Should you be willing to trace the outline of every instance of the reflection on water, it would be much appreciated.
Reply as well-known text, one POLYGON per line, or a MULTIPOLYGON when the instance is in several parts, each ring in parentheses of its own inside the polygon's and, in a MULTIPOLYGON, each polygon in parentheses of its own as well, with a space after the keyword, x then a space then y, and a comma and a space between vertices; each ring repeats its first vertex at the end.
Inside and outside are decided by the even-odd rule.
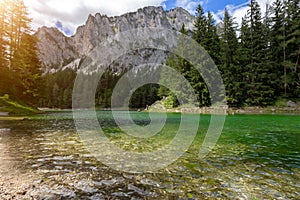
MULTIPOLYGON (((228 116, 222 136, 213 151, 204 160, 199 160, 197 156, 198 151, 209 123, 209 116, 202 116, 198 135, 195 142, 182 158, 165 169, 152 174, 132 174, 115 171, 97 161, 87 152, 75 130, 72 113, 60 112, 34 117, 30 120, 18 121, 0 121, 0 189, 2 181, 29 181, 29 186, 19 196, 50 199, 62 198, 71 199, 173 199, 217 199, 297 199, 300 195, 300 150, 299 145, 300 116, 248 116, 244 115, 236 116, 228 116)), ((127 150, 138 149, 145 145, 147 150, 154 146, 166 144, 173 136, 172 131, 177 128, 180 121, 180 114, 170 114, 164 133, 151 140, 147 140, 142 146, 140 141, 135 140, 119 131, 108 112, 99 112, 99 122, 104 128, 108 137, 121 147, 127 150)), ((136 118, 137 123, 148 123, 147 114, 139 113, 136 118)), ((0 192, 0 199, 9 197, 0 192)))

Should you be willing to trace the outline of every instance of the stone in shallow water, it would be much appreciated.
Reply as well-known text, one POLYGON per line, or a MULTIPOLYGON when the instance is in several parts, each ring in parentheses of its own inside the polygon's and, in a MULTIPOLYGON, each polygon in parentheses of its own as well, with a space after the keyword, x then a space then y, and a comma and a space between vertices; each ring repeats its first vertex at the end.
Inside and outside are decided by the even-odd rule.
POLYGON ((114 183, 119 183, 124 181, 125 179, 122 177, 118 177, 110 180, 103 180, 99 182, 95 181, 93 183, 95 184, 93 185, 100 186, 104 185, 109 186, 116 184, 114 183))
POLYGON ((123 192, 115 192, 111 194, 112 196, 121 197, 129 197, 129 195, 123 192))
POLYGON ((76 195, 74 191, 67 189, 62 186, 59 186, 57 189, 51 190, 50 189, 51 193, 52 193, 62 197, 69 198, 76 198, 76 195))
POLYGON ((144 185, 155 186, 156 187, 160 187, 160 184, 152 180, 148 179, 142 179, 140 182, 144 185))
POLYGON ((104 200, 105 199, 102 194, 96 194, 90 197, 88 198, 91 200, 104 200))
POLYGON ((0 116, 8 116, 9 113, 7 112, 0 112, 0 116))
POLYGON ((58 156, 51 158, 54 160, 59 161, 72 160, 75 158, 71 155, 69 156, 58 156))
POLYGON ((128 185, 128 190, 133 191, 138 194, 142 196, 155 196, 153 194, 146 191, 131 184, 128 185))
POLYGON ((41 188, 29 191, 27 195, 33 198, 34 199, 41 199, 54 200, 63 198, 68 199, 76 199, 77 197, 74 191, 68 189, 62 186, 55 186, 50 189, 50 188, 46 186, 42 186, 41 188))
POLYGON ((97 192, 98 190, 91 187, 90 186, 88 182, 88 181, 83 180, 78 182, 77 182, 73 184, 74 187, 79 190, 82 190, 83 192, 91 194, 97 192))

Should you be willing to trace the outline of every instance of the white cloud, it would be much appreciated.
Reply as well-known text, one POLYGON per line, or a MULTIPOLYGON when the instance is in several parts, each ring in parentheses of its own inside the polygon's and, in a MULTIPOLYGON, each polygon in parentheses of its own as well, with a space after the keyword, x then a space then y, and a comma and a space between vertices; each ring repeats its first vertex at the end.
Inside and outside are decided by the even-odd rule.
POLYGON ((248 9, 249 9, 248 4, 244 5, 244 4, 241 6, 237 6, 239 7, 234 8, 230 11, 231 13, 231 14, 235 20, 235 22, 236 22, 240 25, 241 25, 242 19, 247 13, 248 9))
POLYGON ((165 0, 24 0, 25 4, 29 9, 30 16, 33 18, 33 24, 34 28, 42 26, 54 26, 58 22, 62 22, 63 27, 70 30, 72 34, 78 26, 84 24, 89 14, 101 13, 110 16, 120 15, 129 12, 137 10, 139 8, 147 6, 164 6, 165 0))
MULTIPOLYGON (((234 17, 235 21, 236 22, 240 25, 241 25, 242 19, 247 13, 248 8, 249 9, 248 4, 249 6, 250 1, 247 2, 236 6, 234 5, 227 5, 226 7, 230 14, 231 15, 234 17)), ((263 17, 265 13, 267 3, 269 3, 269 5, 272 5, 275 0, 257 0, 257 1, 261 8, 262 16, 263 17)), ((214 13, 215 19, 218 21, 222 19, 224 14, 224 10, 219 10, 218 12, 214 13)))
MULTIPOLYGON (((25 4, 29 9, 30 16, 33 18, 33 24, 34 28, 42 26, 55 26, 56 22, 61 22, 64 30, 70 30, 70 34, 74 33, 78 26, 84 24, 89 14, 101 13, 110 16, 114 16, 137 10, 139 8, 147 6, 162 6, 166 8, 166 0, 24 0, 25 4)), ((208 3, 209 0, 175 0, 175 6, 184 8, 192 14, 195 14, 196 9, 199 4, 203 5, 208 3)), ((248 10, 247 3, 238 6, 234 5, 227 5, 227 8, 238 24, 240 24, 242 19, 248 10)), ((212 13, 216 21, 218 22, 223 18, 224 10, 217 11, 219 12, 212 13)), ((271 3, 276 0, 257 0, 261 7, 263 12, 265 11, 267 2, 271 3)))
POLYGON ((196 9, 199 4, 203 5, 203 4, 208 2, 208 0, 176 0, 175 5, 177 7, 181 7, 185 9, 190 13, 194 15, 196 11, 196 9))

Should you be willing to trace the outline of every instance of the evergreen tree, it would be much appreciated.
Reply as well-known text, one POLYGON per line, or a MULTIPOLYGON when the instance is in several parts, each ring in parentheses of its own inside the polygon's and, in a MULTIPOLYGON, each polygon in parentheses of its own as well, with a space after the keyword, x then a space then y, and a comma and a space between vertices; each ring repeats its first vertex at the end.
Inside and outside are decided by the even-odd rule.
POLYGON ((238 41, 236 33, 236 25, 234 22, 227 9, 225 9, 225 11, 223 23, 224 28, 221 34, 222 58, 221 60, 224 65, 228 68, 230 67, 230 65, 235 63, 235 52, 238 46, 238 41))
POLYGON ((10 25, 8 30, 9 42, 9 46, 8 44, 9 50, 10 68, 14 71, 18 71, 19 59, 14 59, 15 56, 21 48, 24 47, 24 43, 22 44, 22 39, 23 35, 29 35, 32 31, 29 25, 31 23, 31 19, 28 16, 27 8, 25 6, 23 0, 12 0, 8 7, 8 11, 9 23, 10 25))
POLYGON ((24 4, 23 0, 5 0, 0 2, 6 5, 0 6, 0 70, 1 74, 0 76, 1 80, 4 84, 0 85, 9 85, 9 88, 0 88, 3 93, 7 93, 15 100, 17 100, 31 104, 37 104, 37 97, 39 89, 38 87, 38 80, 40 76, 40 64, 37 55, 37 47, 36 49, 37 39, 32 35, 32 31, 30 27, 31 20, 28 16, 27 8, 24 4))
POLYGON ((207 26, 207 19, 204 14, 204 11, 201 5, 199 4, 196 10, 196 14, 195 25, 194 23, 195 28, 193 37, 200 45, 204 46, 205 44, 204 38, 205 38, 207 30, 206 28, 207 26))
POLYGON ((31 104, 38 104, 38 97, 40 89, 41 83, 41 78, 40 63, 39 59, 37 55, 37 40, 35 36, 24 33, 23 32, 20 42, 19 46, 15 53, 14 57, 12 61, 17 79, 18 78, 22 93, 19 97, 23 100, 31 104))
POLYGON ((272 10, 273 16, 271 20, 273 24, 272 24, 271 28, 270 39, 271 52, 272 56, 271 60, 273 61, 273 66, 274 66, 273 70, 276 75, 275 79, 280 81, 279 82, 276 86, 275 93, 277 96, 286 96, 287 91, 286 88, 287 84, 286 83, 286 68, 284 67, 285 55, 285 28, 284 23, 285 13, 283 5, 282 0, 277 0, 273 3, 272 8, 272 10))
POLYGON ((272 104, 280 94, 276 92, 279 87, 280 81, 280 79, 278 79, 278 74, 277 70, 272 54, 272 48, 271 44, 272 40, 271 34, 272 36, 272 26, 271 28, 272 21, 271 14, 272 12, 271 7, 269 3, 266 4, 266 9, 265 16, 263 22, 263 41, 264 41, 263 45, 262 70, 258 73, 261 73, 261 79, 266 90, 266 94, 265 92, 266 97, 264 97, 266 100, 265 104, 272 104))
POLYGON ((286 8, 285 25, 285 43, 284 47, 285 51, 285 57, 286 59, 284 63, 285 68, 286 80, 286 87, 287 93, 289 97, 295 98, 300 96, 300 78, 299 65, 300 43, 300 0, 294 0, 290 1, 285 1, 284 4, 286 8))
POLYGON ((51 107, 55 107, 58 108, 60 107, 59 103, 60 105, 59 99, 61 99, 60 90, 60 89, 57 83, 54 83, 54 86, 53 86, 51 94, 52 94, 51 99, 52 103, 51 101, 51 107))
POLYGON ((205 33, 205 37, 203 39, 203 46, 205 49, 209 54, 217 66, 220 64, 220 41, 219 37, 217 33, 217 29, 215 25, 215 19, 214 21, 213 16, 210 11, 209 13, 208 11, 207 21, 207 25, 205 33))
POLYGON ((266 45, 265 44, 264 29, 262 21, 260 6, 256 1, 252 0, 249 8, 247 17, 249 25, 249 33, 247 36, 251 38, 245 38, 245 41, 249 41, 250 53, 250 60, 249 64, 245 68, 244 75, 247 81, 245 87, 246 92, 246 97, 245 102, 249 105, 257 105, 264 106, 268 105, 272 103, 274 99, 274 91, 272 87, 270 66, 265 63, 266 59, 264 54, 266 45))
POLYGON ((215 24, 215 20, 213 19, 213 15, 209 11, 207 17, 204 14, 203 8, 199 4, 196 10, 196 11, 196 13, 195 28, 193 37, 195 41, 197 41, 209 54, 217 65, 220 63, 220 53, 219 55, 220 43, 219 38, 215 24))
MULTIPOLYGON (((200 75, 197 69, 192 66, 188 61, 181 57, 176 55, 172 55, 167 58, 166 64, 170 67, 174 69, 182 75, 187 80, 194 90, 200 106, 204 106, 209 105, 209 97, 208 90, 205 83, 203 79, 200 75)), ((172 84, 176 90, 174 93, 164 87, 160 87, 158 93, 160 97, 168 97, 168 103, 171 107, 175 107, 181 104, 198 104, 195 102, 193 102, 193 97, 191 96, 193 91, 191 91, 186 87, 185 83, 179 81, 165 71, 161 72, 161 80, 172 84), (181 96, 181 102, 178 102, 177 95, 181 96)), ((177 45, 177 52, 183 55, 186 50, 187 44, 184 43, 185 40, 180 40, 179 38, 179 42, 177 45)), ((183 35, 187 35, 187 32, 185 28, 184 24, 183 24, 180 31, 183 35)))
POLYGON ((237 60, 239 68, 238 69, 240 73, 241 79, 240 89, 239 91, 241 99, 239 99, 239 103, 240 105, 244 105, 247 98, 247 90, 246 86, 251 83, 251 71, 250 73, 248 69, 247 71, 247 66, 249 66, 251 62, 251 37, 250 28, 247 21, 247 16, 245 16, 242 20, 239 39, 240 40, 239 45, 237 52, 237 60))
POLYGON ((148 106, 153 104, 158 98, 157 94, 159 86, 154 84, 149 84, 142 86, 143 87, 137 89, 133 94, 130 100, 130 108, 139 108, 146 109, 148 104, 148 106))
MULTIPOLYGON (((193 38, 196 41, 206 50, 216 64, 219 65, 220 63, 220 41, 212 14, 209 11, 207 18, 204 14, 203 8, 199 4, 196 11, 195 28, 193 38)), ((191 84, 194 89, 198 99, 200 106, 210 106, 210 101, 209 92, 207 87, 204 81, 203 77, 199 76, 199 72, 195 68, 191 68, 189 73, 190 79, 191 84)))
POLYGON ((7 26, 6 15, 6 11, 5 7, 6 1, 2 0, 4 1, 0 1, 0 69, 3 69, 4 66, 5 68, 7 63, 6 56, 6 41, 5 39, 7 35, 5 34, 7 34, 6 30, 7 26))
POLYGON ((241 100, 242 102, 242 98, 241 87, 240 89, 242 79, 241 74, 240 68, 237 64, 237 57, 238 41, 236 33, 236 26, 234 22, 227 9, 225 9, 223 24, 223 29, 221 33, 221 40, 220 42, 221 46, 220 50, 221 56, 221 61, 220 68, 225 86, 226 87, 227 99, 228 104, 232 106, 240 106, 241 100))
POLYGON ((4 1, 0 1, 0 79, 2 83, 0 85, 0 94, 1 96, 7 93, 8 89, 6 86, 6 84, 2 84, 9 82, 8 77, 7 78, 8 71, 6 68, 7 64, 6 55, 6 43, 5 39, 6 35, 6 24, 7 26, 5 19, 6 13, 5 6, 4 6, 6 2, 4 1))

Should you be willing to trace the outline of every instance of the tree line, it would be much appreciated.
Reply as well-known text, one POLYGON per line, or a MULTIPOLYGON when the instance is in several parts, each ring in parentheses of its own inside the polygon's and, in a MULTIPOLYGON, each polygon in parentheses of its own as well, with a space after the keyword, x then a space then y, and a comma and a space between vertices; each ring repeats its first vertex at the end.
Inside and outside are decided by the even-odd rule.
MULTIPOLYGON (((220 70, 226 89, 226 98, 229 105, 234 107, 251 106, 266 106, 274 104, 278 99, 287 99, 296 100, 300 98, 300 74, 299 70, 300 54, 300 0, 277 0, 271 5, 267 5, 266 11, 262 11, 257 1, 251 0, 247 13, 243 18, 240 28, 227 10, 225 10, 222 23, 216 24, 211 12, 205 13, 201 5, 197 6, 195 28, 190 34, 185 28, 183 23, 181 30, 182 34, 192 35, 193 39, 205 48, 220 70)), ((35 106, 59 108, 70 108, 72 104, 72 93, 74 81, 76 77, 76 71, 69 69, 52 74, 41 75, 40 64, 37 54, 37 41, 30 27, 31 20, 28 16, 27 10, 22 0, 3 0, 0 10, 0 95, 7 94, 13 98, 35 106)), ((195 68, 187 61, 175 55, 170 55, 165 64, 182 73, 194 89, 200 106, 210 106, 209 92, 203 78, 199 74, 195 68)), ((173 106, 178 106, 178 99, 167 89, 158 85, 147 85, 134 92, 129 105, 134 108, 144 108, 158 100, 167 97, 173 106)), ((112 70, 106 72, 100 80, 95 96, 96 105, 100 107, 109 107, 112 91, 119 79, 125 72, 115 74, 112 70)))
POLYGON ((9 95, 12 99, 29 104, 33 106, 38 104, 38 99, 40 88, 39 88, 41 78, 40 63, 37 54, 37 41, 30 26, 31 24, 31 20, 28 16, 27 8, 22 0, 2 0, 0 3, 0 95, 9 95))
MULTIPOLYGON (((268 5, 264 17, 259 5, 256 0, 251 0, 247 13, 242 19, 240 30, 232 17, 226 9, 221 24, 216 25, 213 16, 209 11, 206 16, 200 4, 197 8, 195 26, 193 37, 201 46, 205 48, 220 70, 226 89, 227 103, 231 106, 239 107, 244 106, 265 106, 274 104, 278 99, 298 99, 300 96, 300 71, 299 67, 300 45, 300 0, 276 0, 272 5, 268 5)), ((205 83, 201 77, 191 64, 176 56, 172 56, 167 59, 167 64, 183 74, 189 81, 195 90, 200 106, 206 106, 210 105, 210 99, 208 90, 205 83)), ((158 90, 160 95, 169 96, 173 101, 174 106, 178 105, 177 100, 171 92, 162 87, 158 90)), ((183 25, 181 31, 184 34, 188 34, 183 25)))

